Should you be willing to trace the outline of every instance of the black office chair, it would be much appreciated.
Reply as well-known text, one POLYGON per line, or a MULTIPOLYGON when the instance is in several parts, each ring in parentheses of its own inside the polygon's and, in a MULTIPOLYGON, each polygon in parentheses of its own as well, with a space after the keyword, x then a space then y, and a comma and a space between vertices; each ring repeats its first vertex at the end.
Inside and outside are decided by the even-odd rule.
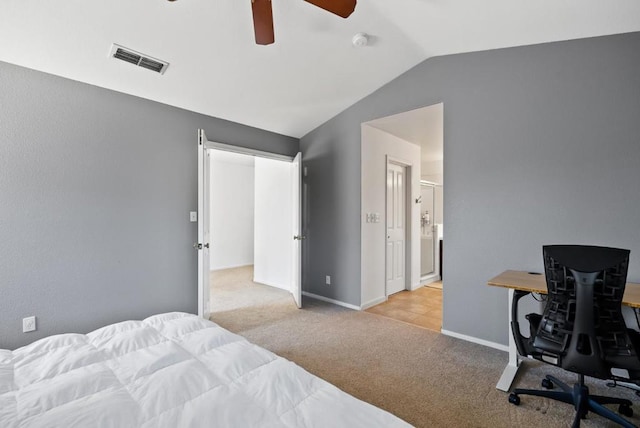
POLYGON ((553 376, 547 375, 541 384, 547 390, 516 389, 509 395, 509 402, 519 405, 521 395, 531 395, 545 397, 574 405, 577 412, 572 427, 580 427, 580 421, 591 411, 625 427, 636 427, 603 404, 617 404, 619 413, 632 417, 631 401, 621 398, 591 395, 584 381, 584 376, 625 381, 640 380, 640 360, 636 352, 640 347, 636 332, 627 329, 621 311, 622 300, 625 288, 630 251, 621 249, 591 246, 565 245, 543 246, 543 253, 548 296, 543 314, 530 314, 525 317, 529 320, 531 336, 527 338, 521 334, 517 320, 517 301, 528 292, 517 292, 514 299, 511 327, 519 353, 560 367, 579 375, 577 383, 572 387, 553 376), (553 391, 554 386, 558 386, 563 391, 553 391))

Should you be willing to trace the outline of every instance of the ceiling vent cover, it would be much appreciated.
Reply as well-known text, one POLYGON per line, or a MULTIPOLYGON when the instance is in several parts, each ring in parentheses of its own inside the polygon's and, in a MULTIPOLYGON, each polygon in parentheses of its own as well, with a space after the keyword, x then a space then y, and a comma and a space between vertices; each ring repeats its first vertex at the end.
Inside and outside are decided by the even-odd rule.
POLYGON ((111 48, 109 56, 121 60, 158 73, 163 74, 169 66, 168 62, 156 59, 149 56, 124 47, 116 44, 113 44, 111 48))

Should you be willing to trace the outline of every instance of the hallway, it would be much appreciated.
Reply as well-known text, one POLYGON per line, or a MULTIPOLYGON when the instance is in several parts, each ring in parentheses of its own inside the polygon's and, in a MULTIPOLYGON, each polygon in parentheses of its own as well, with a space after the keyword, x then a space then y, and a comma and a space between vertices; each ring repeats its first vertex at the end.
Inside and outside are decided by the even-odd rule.
POLYGON ((440 332, 442 324, 442 290, 440 281, 440 289, 438 285, 422 287, 414 291, 402 291, 389 296, 388 301, 372 307, 366 310, 367 312, 383 316, 431 330, 440 332))

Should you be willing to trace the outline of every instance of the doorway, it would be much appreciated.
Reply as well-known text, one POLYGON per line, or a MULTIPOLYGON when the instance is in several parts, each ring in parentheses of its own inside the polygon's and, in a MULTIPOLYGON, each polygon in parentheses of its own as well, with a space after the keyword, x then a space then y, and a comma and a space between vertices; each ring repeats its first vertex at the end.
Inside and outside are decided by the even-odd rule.
POLYGON ((420 262, 421 266, 421 284, 442 289, 441 267, 443 223, 442 219, 443 189, 441 184, 425 180, 421 180, 420 203, 420 220, 421 258, 420 262))
POLYGON ((265 158, 214 149, 210 151, 210 229, 211 313, 253 306, 284 296, 291 297, 292 287, 293 264, 292 231, 293 227, 292 166, 290 161, 265 158))
MULTIPOLYGON (((362 123, 362 206, 364 217, 361 229, 362 243, 361 265, 362 287, 362 308, 371 312, 391 317, 439 331, 442 326, 443 303, 446 292, 443 288, 442 274, 444 218, 444 104, 440 103, 418 109, 362 123), (386 293, 381 299, 376 277, 381 271, 376 267, 381 255, 391 254, 392 248, 389 242, 380 242, 376 237, 375 225, 369 225, 370 214, 376 209, 381 192, 375 176, 375 164, 380 165, 380 155, 385 153, 411 160, 417 171, 417 180, 412 176, 413 189, 408 192, 407 218, 408 238, 412 240, 411 254, 407 251, 406 255, 408 268, 405 275, 409 278, 405 289, 393 294, 386 293)), ((393 271, 394 265, 385 266, 386 271, 393 271)), ((384 276, 385 285, 392 279, 388 276, 384 276)), ((390 256, 386 262, 397 260, 390 256)), ((391 285, 390 290, 399 290, 391 285)))
POLYGON ((193 246, 198 249, 199 281, 199 314, 204 317, 221 308, 220 303, 212 289, 220 279, 232 289, 240 283, 263 287, 283 293, 291 300, 294 307, 301 307, 300 242, 300 168, 300 153, 294 158, 221 144, 207 141, 204 132, 199 131, 198 242, 193 246))

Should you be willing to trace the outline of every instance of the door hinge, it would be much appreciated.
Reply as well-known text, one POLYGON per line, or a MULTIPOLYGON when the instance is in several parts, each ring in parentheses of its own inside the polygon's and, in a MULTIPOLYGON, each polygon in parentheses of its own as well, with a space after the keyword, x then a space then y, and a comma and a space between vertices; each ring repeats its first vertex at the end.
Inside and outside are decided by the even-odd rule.
POLYGON ((302 240, 306 239, 306 236, 302 235, 297 235, 292 238, 295 240, 302 240))
POLYGON ((194 243, 193 246, 194 249, 198 250, 202 250, 204 248, 210 248, 209 243, 204 244, 200 243, 194 243))

